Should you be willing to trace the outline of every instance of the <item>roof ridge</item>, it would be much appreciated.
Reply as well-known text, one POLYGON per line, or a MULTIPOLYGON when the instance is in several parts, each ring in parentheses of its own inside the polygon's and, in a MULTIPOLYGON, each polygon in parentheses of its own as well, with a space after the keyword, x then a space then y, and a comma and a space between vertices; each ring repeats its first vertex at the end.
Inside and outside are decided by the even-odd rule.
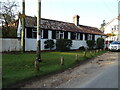
POLYGON ((116 19, 118 19, 116 17, 112 19, 104 26, 106 27, 110 24, 116 19))
MULTIPOLYGON (((46 20, 59 22, 65 23, 74 24, 74 23, 62 21, 56 20, 51 19, 41 18, 42 20, 46 20)), ((25 17, 37 18, 36 16, 27 16, 25 17)))

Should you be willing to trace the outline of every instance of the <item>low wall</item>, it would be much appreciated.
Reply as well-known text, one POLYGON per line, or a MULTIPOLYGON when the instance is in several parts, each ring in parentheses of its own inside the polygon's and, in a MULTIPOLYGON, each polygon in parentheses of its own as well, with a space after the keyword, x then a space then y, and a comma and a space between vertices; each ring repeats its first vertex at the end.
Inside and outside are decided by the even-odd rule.
POLYGON ((15 51, 20 51, 21 48, 20 43, 20 39, 18 38, 0 38, 0 42, 3 44, 0 44, 0 52, 4 52, 15 51))

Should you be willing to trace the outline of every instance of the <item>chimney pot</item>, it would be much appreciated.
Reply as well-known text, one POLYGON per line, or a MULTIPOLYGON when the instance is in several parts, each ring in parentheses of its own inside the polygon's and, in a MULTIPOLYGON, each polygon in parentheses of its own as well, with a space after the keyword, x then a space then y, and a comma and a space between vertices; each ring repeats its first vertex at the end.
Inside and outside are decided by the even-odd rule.
POLYGON ((75 15, 74 17, 73 15, 73 22, 77 27, 79 24, 79 20, 80 16, 79 15, 75 15))

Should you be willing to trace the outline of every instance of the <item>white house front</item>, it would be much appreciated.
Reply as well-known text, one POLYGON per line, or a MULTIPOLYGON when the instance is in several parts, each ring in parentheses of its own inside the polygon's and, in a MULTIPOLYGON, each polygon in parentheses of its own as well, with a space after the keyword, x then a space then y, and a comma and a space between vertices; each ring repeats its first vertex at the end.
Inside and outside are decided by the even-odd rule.
POLYGON ((115 18, 113 19, 109 22, 106 24, 104 28, 106 28, 104 30, 104 34, 108 35, 108 38, 107 36, 106 40, 111 41, 119 41, 119 29, 118 18, 115 18))

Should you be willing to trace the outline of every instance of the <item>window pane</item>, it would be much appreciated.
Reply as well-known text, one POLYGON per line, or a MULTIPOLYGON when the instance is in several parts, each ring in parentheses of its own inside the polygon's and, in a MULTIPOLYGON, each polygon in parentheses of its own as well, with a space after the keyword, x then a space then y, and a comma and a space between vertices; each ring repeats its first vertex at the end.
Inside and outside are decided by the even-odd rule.
POLYGON ((77 33, 71 32, 71 39, 74 40, 75 40, 76 36, 75 34, 77 33))
POLYGON ((63 36, 64 32, 62 30, 60 33, 60 39, 61 39, 65 38, 63 36))
POLYGON ((88 40, 88 34, 85 34, 85 40, 88 40))
POLYGON ((56 31, 52 31, 52 39, 56 39, 56 31))
POLYGON ((68 32, 64 32, 64 38, 67 39, 68 39, 68 32))
POLYGON ((32 29, 32 38, 37 38, 37 29, 33 28, 35 29, 32 29))
POLYGON ((83 40, 83 33, 80 33, 80 40, 83 40))
POLYGON ((32 34, 32 38, 37 38, 37 32, 33 32, 32 34))
POLYGON ((44 39, 48 39, 48 30, 43 30, 43 37, 44 39))
POLYGON ((28 38, 32 38, 32 28, 28 28, 26 29, 27 37, 28 38))
POLYGON ((56 31, 56 39, 59 39, 59 31, 56 31))
POLYGON ((95 35, 93 33, 92 38, 92 40, 95 40, 95 35))

